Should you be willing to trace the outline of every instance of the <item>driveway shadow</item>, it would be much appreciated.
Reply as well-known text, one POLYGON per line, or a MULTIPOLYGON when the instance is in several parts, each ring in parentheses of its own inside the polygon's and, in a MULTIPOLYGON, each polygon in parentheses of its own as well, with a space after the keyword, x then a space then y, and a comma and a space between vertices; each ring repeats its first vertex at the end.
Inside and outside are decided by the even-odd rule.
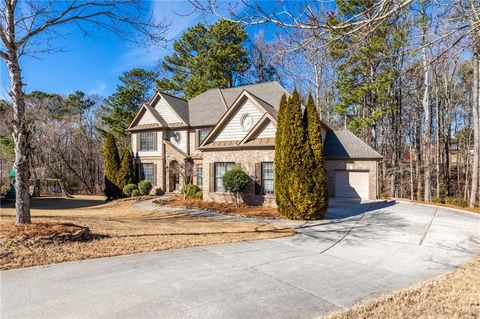
POLYGON ((397 203, 394 201, 363 201, 359 199, 338 199, 330 198, 325 220, 334 220, 347 218, 359 215, 368 212, 390 207, 397 203))

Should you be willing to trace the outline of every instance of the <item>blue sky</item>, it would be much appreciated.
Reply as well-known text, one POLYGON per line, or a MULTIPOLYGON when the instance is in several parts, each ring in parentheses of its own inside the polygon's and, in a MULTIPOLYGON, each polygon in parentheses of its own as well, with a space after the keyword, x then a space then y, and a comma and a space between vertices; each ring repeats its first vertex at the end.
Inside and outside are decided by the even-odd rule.
MULTIPOLYGON (((118 81, 118 76, 123 72, 135 67, 153 69, 160 59, 170 53, 173 41, 169 41, 167 48, 149 48, 135 47, 106 31, 96 32, 95 37, 85 37, 79 34, 73 34, 64 39, 55 40, 53 44, 57 48, 62 48, 62 52, 43 54, 36 58, 28 57, 22 57, 21 64, 27 93, 36 90, 54 93, 68 94, 80 89, 88 94, 98 94, 105 97, 114 92, 118 81)), ((171 40, 179 38, 187 28, 199 22, 205 22, 204 16, 197 14, 187 16, 174 14, 176 13, 185 14, 191 12, 191 5, 185 1, 161 1, 157 0, 151 2, 151 9, 156 18, 164 18, 171 23, 167 36, 171 40)), ((0 98, 5 98, 9 88, 8 74, 5 62, 1 60, 0 65, 0 98)), ((252 38, 254 30, 250 30, 252 38)))

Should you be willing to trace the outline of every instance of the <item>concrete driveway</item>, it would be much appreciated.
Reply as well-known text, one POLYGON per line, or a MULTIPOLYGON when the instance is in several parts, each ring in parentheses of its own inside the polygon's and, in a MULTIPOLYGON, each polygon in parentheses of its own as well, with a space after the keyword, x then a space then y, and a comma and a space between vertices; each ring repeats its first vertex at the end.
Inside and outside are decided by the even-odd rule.
POLYGON ((73 262, 1 272, 1 318, 313 318, 349 307, 358 302, 403 288, 451 270, 467 261, 480 251, 480 215, 411 204, 377 202, 361 203, 349 201, 332 201, 327 220, 317 223, 283 222, 297 227, 299 234, 294 237, 211 246, 73 262))

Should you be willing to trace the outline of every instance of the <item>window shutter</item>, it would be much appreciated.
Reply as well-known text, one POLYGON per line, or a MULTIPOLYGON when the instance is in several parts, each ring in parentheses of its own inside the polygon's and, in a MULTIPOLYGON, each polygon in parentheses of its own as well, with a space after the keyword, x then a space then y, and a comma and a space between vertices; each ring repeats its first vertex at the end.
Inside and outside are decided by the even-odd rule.
POLYGON ((158 136, 158 132, 154 132, 153 134, 154 138, 153 137, 154 147, 154 151, 157 151, 158 144, 157 142, 158 136))
POLYGON ((140 164, 136 163, 138 164, 135 164, 135 181, 138 181, 136 182, 140 181, 140 164))
POLYGON ((196 130, 195 137, 196 135, 195 149, 198 149, 200 145, 200 130, 196 130))
POLYGON ((262 195, 261 178, 261 163, 255 163, 255 194, 258 195, 262 195))
POLYGON ((209 163, 209 190, 210 192, 214 192, 214 181, 215 177, 214 170, 214 163, 209 163))
POLYGON ((136 136, 136 149, 137 153, 139 151, 141 151, 140 136, 141 133, 137 133, 135 134, 136 136))
POLYGON ((157 180, 157 164, 154 164, 153 167, 154 179, 153 177, 154 182, 154 186, 157 186, 158 185, 157 180))

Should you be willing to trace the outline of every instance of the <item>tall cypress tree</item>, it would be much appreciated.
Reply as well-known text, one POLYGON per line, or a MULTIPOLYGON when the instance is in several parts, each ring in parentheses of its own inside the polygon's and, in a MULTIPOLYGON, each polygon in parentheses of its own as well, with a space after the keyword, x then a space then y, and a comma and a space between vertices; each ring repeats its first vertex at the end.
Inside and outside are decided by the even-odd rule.
POLYGON ((287 213, 289 218, 294 219, 313 219, 316 217, 315 212, 315 200, 312 192, 313 188, 312 173, 314 162, 312 152, 308 144, 307 136, 303 122, 302 109, 300 97, 296 89, 292 94, 289 113, 289 132, 287 142, 287 146, 288 154, 285 160, 288 171, 289 179, 288 177, 289 193, 290 199, 293 205, 293 209, 287 213))
POLYGON ((286 215, 284 212, 292 210, 288 192, 288 181, 287 179, 288 171, 285 166, 285 157, 287 156, 288 150, 286 146, 286 142, 288 139, 288 124, 289 106, 286 95, 283 94, 280 101, 277 119, 277 125, 275 139, 275 181, 274 185, 275 189, 276 202, 279 210, 282 214, 286 215))
POLYGON ((124 186, 131 184, 135 182, 135 173, 133 163, 133 157, 132 153, 130 149, 126 148, 123 153, 118 173, 117 184, 120 190, 123 190, 124 186))
POLYGON ((311 175, 313 179, 312 182, 314 198, 316 200, 315 209, 315 215, 318 220, 324 217, 328 204, 328 192, 326 182, 326 174, 324 165, 323 148, 323 144, 321 132, 321 124, 318 112, 315 106, 312 96, 309 95, 304 114, 304 123, 307 134, 309 147, 310 147, 314 161, 313 169, 311 175))
POLYGON ((117 185, 117 174, 119 170, 120 162, 119 154, 115 139, 111 133, 107 133, 104 141, 103 150, 105 170, 105 188, 104 192, 108 200, 120 198, 121 191, 117 185))

